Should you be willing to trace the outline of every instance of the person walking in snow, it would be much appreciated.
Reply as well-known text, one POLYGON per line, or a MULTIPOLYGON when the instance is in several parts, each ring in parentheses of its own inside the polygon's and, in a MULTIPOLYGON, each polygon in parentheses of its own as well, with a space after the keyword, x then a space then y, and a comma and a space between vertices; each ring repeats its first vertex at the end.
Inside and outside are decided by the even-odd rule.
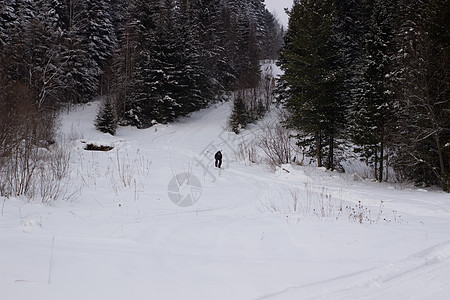
POLYGON ((215 155, 215 167, 221 168, 222 160, 222 155, 221 151, 218 151, 215 155))

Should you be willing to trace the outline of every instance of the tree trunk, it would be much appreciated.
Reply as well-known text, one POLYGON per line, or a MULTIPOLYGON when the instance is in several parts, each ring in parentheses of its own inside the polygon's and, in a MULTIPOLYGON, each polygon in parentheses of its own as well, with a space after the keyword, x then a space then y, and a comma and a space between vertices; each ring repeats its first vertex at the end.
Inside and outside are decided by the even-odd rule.
POLYGON ((379 168, 379 181, 381 182, 383 181, 384 163, 384 143, 385 142, 381 141, 380 146, 380 151, 379 168))
POLYGON ((318 167, 322 167, 321 147, 321 136, 319 132, 317 132, 316 135, 316 154, 318 167))
POLYGON ((332 135, 329 139, 329 150, 328 165, 328 169, 334 170, 334 139, 332 135))
POLYGON ((389 151, 386 155, 386 165, 385 180, 387 183, 389 176, 389 151))
POLYGON ((374 163, 375 171, 374 169, 375 176, 375 180, 379 181, 378 176, 378 149, 375 145, 374 149, 375 148, 374 159, 374 163))
POLYGON ((449 192, 449 176, 446 171, 445 166, 440 139, 438 134, 435 134, 434 137, 439 157, 440 171, 441 175, 440 177, 443 191, 449 192))

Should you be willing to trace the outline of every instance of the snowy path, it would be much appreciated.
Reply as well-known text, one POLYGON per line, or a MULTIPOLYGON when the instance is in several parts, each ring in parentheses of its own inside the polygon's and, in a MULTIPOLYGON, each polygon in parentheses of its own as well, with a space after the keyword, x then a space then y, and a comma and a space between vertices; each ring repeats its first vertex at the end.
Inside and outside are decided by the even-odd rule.
POLYGON ((120 128, 116 137, 97 133, 91 124, 96 112, 95 105, 85 107, 64 117, 62 131, 77 137, 73 150, 73 183, 82 185, 78 199, 72 202, 60 202, 51 207, 25 203, 18 199, 1 199, 3 206, 0 218, 0 299, 27 299, 36 297, 48 299, 314 299, 450 299, 450 198, 441 192, 412 189, 396 189, 389 185, 352 180, 351 176, 305 167, 287 167, 291 173, 280 170, 271 174, 261 166, 247 166, 235 159, 233 151, 241 139, 223 129, 230 109, 228 104, 219 104, 170 125, 160 125, 144 130, 120 128), (335 215, 318 219, 311 211, 303 213, 309 201, 329 199, 352 207, 361 201, 376 217, 381 199, 384 204, 383 215, 389 222, 359 224, 342 215, 337 221, 335 215), (199 178, 202 188, 200 200, 191 207, 177 207, 168 199, 168 185, 174 174, 188 172, 199 178), (103 153, 88 153, 82 149, 82 140, 115 145, 114 151, 103 153), (117 175, 118 160, 131 175, 130 185, 124 187, 117 175), (213 154, 220 149, 224 152, 224 170, 213 168, 213 154), (299 192, 299 209, 293 212, 291 191, 299 192))
POLYGON ((260 300, 269 299, 375 299, 448 299, 448 275, 450 268, 450 241, 431 248, 427 249, 396 263, 387 265, 383 267, 368 269, 360 272, 302 286, 294 287, 259 298, 260 300))

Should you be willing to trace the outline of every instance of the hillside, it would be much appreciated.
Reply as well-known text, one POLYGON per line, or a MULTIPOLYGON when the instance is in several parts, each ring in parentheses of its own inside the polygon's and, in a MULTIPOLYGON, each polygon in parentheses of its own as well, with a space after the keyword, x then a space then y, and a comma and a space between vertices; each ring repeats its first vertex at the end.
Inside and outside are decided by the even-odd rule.
POLYGON ((143 130, 130 127, 119 128, 116 137, 95 131, 93 123, 98 103, 84 105, 61 118, 61 142, 65 140, 70 158, 70 178, 64 188, 68 199, 57 201, 50 205, 27 203, 22 199, 2 198, 0 222, 0 298, 8 299, 75 299, 448 299, 450 292, 450 203, 448 193, 399 185, 383 184, 356 179, 352 174, 342 174, 312 167, 286 165, 272 172, 262 165, 249 165, 237 159, 234 153, 243 138, 250 139, 259 131, 256 124, 238 135, 224 130, 231 108, 229 103, 217 104, 169 125, 159 125, 143 130), (218 149, 224 153, 223 169, 214 168, 213 156, 218 149), (87 144, 112 146, 112 150, 104 152, 83 150, 87 144))

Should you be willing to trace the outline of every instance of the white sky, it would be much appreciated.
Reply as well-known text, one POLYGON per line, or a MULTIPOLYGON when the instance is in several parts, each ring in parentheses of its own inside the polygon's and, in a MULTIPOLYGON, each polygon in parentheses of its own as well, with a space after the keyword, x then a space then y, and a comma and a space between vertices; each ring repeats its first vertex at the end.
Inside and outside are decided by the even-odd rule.
POLYGON ((288 16, 284 13, 284 8, 289 8, 289 10, 292 6, 293 0, 265 0, 266 7, 268 10, 276 15, 280 22, 285 28, 286 29, 287 28, 288 20, 288 16))

